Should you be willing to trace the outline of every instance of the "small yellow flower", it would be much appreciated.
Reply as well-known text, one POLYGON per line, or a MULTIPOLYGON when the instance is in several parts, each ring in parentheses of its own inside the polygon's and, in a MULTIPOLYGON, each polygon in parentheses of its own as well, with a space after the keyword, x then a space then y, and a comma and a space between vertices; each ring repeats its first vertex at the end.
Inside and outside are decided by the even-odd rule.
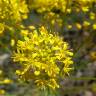
POLYGON ((21 30, 21 35, 26 36, 28 35, 28 30, 21 30))
POLYGON ((21 74, 20 70, 16 70, 16 74, 20 75, 21 74))
POLYGON ((68 25, 67 28, 70 29, 72 28, 72 25, 68 25))
POLYGON ((40 75, 40 71, 36 71, 33 73, 37 76, 40 75))
POLYGON ((0 95, 4 95, 5 94, 5 90, 1 89, 0 90, 0 95))
POLYGON ((29 26, 27 27, 31 30, 34 30, 36 28, 33 26, 29 26))
POLYGON ((78 23, 76 23, 76 27, 79 29, 83 28, 82 27, 82 25, 78 23))
POLYGON ((3 82, 4 84, 8 84, 12 83, 12 80, 6 78, 3 82))
POLYGON ((92 26, 95 31, 96 29, 96 24, 95 22, 92 26))
POLYGON ((86 21, 84 21, 83 24, 83 26, 88 27, 90 24, 90 22, 86 21))
POLYGON ((59 86, 56 81, 55 79, 50 79, 48 85, 50 87, 55 90, 55 88, 59 88, 59 86), (51 83, 52 83, 52 84, 51 85, 51 83))
POLYGON ((89 11, 89 7, 88 6, 84 6, 83 8, 82 6, 82 11, 84 12, 88 12, 89 11))
POLYGON ((54 25, 55 24, 55 20, 53 20, 55 19, 51 20, 51 24, 54 25))
POLYGON ((13 39, 11 39, 11 46, 14 46, 15 44, 15 40, 13 39))
POLYGON ((95 13, 91 12, 90 15, 90 19, 94 20, 95 18, 95 13))
POLYGON ((68 10, 67 8, 67 13, 72 13, 70 12, 72 11, 70 7, 68 10))

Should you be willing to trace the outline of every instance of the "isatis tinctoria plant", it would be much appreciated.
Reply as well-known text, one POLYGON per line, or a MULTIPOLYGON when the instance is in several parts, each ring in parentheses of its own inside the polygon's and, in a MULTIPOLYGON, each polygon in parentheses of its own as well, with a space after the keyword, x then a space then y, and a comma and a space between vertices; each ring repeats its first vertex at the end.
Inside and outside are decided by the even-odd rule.
POLYGON ((18 75, 20 80, 29 81, 33 80, 36 85, 41 88, 44 89, 48 87, 49 88, 56 89, 54 88, 59 88, 59 79, 65 76, 66 74, 69 75, 69 71, 71 71, 73 69, 71 65, 73 64, 72 55, 73 57, 73 53, 74 52, 70 51, 68 43, 63 41, 63 38, 59 37, 58 35, 49 33, 44 27, 41 27, 37 30, 35 29, 27 35, 24 36, 24 40, 18 40, 17 45, 17 49, 13 54, 12 59, 13 57, 14 62, 18 62, 21 67, 20 67, 16 70, 16 74, 18 75))

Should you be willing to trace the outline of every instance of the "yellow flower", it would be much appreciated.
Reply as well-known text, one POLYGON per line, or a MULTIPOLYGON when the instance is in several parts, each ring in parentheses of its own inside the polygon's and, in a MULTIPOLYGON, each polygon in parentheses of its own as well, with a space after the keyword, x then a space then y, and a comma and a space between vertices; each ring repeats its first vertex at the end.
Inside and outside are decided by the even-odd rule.
POLYGON ((67 26, 69 30, 70 29, 72 28, 72 25, 69 25, 67 26))
POLYGON ((15 40, 13 39, 11 39, 11 44, 9 45, 14 46, 15 44, 15 40))
POLYGON ((86 21, 84 21, 83 23, 83 27, 84 26, 86 27, 90 25, 90 22, 86 21))
POLYGON ((40 75, 40 71, 36 71, 33 73, 37 76, 40 75))
POLYGON ((78 23, 76 23, 76 27, 79 29, 83 28, 82 27, 82 25, 78 23))
POLYGON ((89 7, 88 6, 84 7, 86 6, 82 7, 82 11, 84 12, 88 12, 89 11, 89 7))
POLYGON ((31 30, 34 30, 36 28, 33 26, 29 26, 27 27, 31 30))
POLYGON ((67 13, 72 13, 70 12, 72 11, 70 7, 68 10, 67 8, 67 13))
POLYGON ((9 84, 12 83, 12 80, 5 78, 7 79, 4 79, 3 83, 5 84, 9 84))
POLYGON ((96 24, 95 22, 92 26, 95 31, 96 29, 96 24))
POLYGON ((28 34, 28 30, 21 30, 21 35, 23 36, 27 36, 28 34))
POLYGON ((42 25, 42 27, 38 29, 38 32, 36 29, 32 30, 33 31, 27 34, 29 35, 25 36, 23 41, 19 40, 18 39, 17 46, 17 51, 13 53, 13 57, 12 57, 14 61, 20 63, 21 67, 20 69, 16 70, 16 74, 19 75, 21 80, 34 80, 36 84, 37 81, 37 85, 42 87, 45 88, 48 86, 53 89, 58 88, 59 86, 59 84, 57 82, 59 78, 62 78, 61 75, 68 74, 71 70, 70 65, 74 64, 73 63, 72 58, 73 54, 74 53, 69 50, 69 46, 68 43, 63 41, 63 38, 62 38, 55 34, 48 33, 48 32, 42 25), (63 64, 58 65, 58 62, 60 62, 63 64))
POLYGON ((1 89, 0 90, 0 95, 4 95, 5 94, 5 90, 1 89))
POLYGON ((55 79, 50 79, 48 85, 50 87, 55 90, 55 88, 59 88, 59 86, 56 81, 55 79), (52 84, 51 85, 51 83, 52 83, 52 84))
POLYGON ((95 13, 91 12, 90 15, 90 19, 94 20, 95 18, 95 13))

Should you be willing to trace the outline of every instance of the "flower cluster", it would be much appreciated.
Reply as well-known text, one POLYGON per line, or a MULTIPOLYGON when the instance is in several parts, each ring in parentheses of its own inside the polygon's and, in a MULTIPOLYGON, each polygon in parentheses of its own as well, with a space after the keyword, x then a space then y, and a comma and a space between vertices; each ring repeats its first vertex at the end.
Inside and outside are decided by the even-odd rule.
MULTIPOLYGON (((45 0, 47 1, 43 0, 36 0, 38 1, 32 0, 30 0, 28 1, 32 3, 29 3, 31 8, 33 9, 37 9, 37 12, 41 13, 44 12, 49 11, 49 12, 53 10, 53 9, 57 9, 62 11, 63 12, 64 12, 66 8, 67 2, 66 0, 57 0, 51 1, 53 0, 45 0)), ((69 0, 69 1, 70 1, 71 0, 69 0)))
POLYGON ((13 58, 14 62, 18 62, 20 65, 20 67, 16 70, 16 74, 18 74, 19 75, 21 80, 29 81, 33 80, 37 85, 38 86, 41 88, 52 87, 50 88, 54 89, 59 87, 59 82, 58 84, 60 77, 61 77, 67 74, 68 75, 70 70, 74 69, 69 65, 72 65, 73 63, 72 58, 73 54, 74 53, 69 50, 69 46, 68 43, 63 41, 63 38, 61 38, 55 34, 54 35, 50 33, 43 27, 42 27, 37 30, 35 29, 30 33, 28 35, 24 36, 24 40, 18 40, 17 47, 17 51, 13 53, 13 58))
POLYGON ((51 27, 53 24, 53 28, 55 24, 56 25, 55 28, 58 24, 59 26, 60 27, 66 27, 64 28, 69 30, 73 29, 76 29, 77 31, 82 29, 84 26, 84 30, 86 29, 90 30, 91 27, 94 30, 96 30, 96 13, 95 9, 96 4, 96 0, 52 0, 54 1, 50 0, 27 0, 29 1, 29 5, 30 9, 34 10, 39 13, 44 15, 44 20, 42 21, 45 21, 45 19, 50 26, 51 23, 51 27))
MULTIPOLYGON (((27 8, 27 5, 25 0, 0 0, 0 46, 3 47, 4 50, 4 45, 6 47, 7 45, 6 45, 6 42, 7 44, 10 44, 12 38, 14 38, 14 39, 18 37, 16 33, 18 33, 17 30, 20 29, 20 26, 23 19, 26 19, 27 18, 28 8, 27 8), (15 33, 17 37, 14 38, 15 33), (8 39, 9 38, 9 39, 8 39), (7 39, 7 40, 6 39, 7 39), (5 42, 4 42, 5 41, 5 42)), ((9 46, 9 45, 8 46, 9 46)))
POLYGON ((24 19, 27 18, 26 12, 27 14, 28 11, 27 6, 24 0, 0 0, 0 20, 5 23, 8 24, 9 21, 9 25, 11 23, 17 22, 22 20, 20 19, 24 19), (13 21, 15 22, 12 22, 13 21))
POLYGON ((62 12, 65 12, 67 7, 67 10, 68 8, 67 12, 71 12, 70 11, 73 7, 78 7, 79 8, 78 11, 81 10, 85 12, 86 12, 91 8, 89 7, 93 7, 91 5, 96 3, 96 0, 53 0, 55 1, 49 0, 44 1, 46 0, 41 1, 43 0, 35 0, 37 1, 33 0, 28 0, 29 2, 29 7, 33 9, 34 9, 38 10, 36 11, 40 13, 48 11, 46 12, 50 11, 48 12, 52 11, 59 10, 62 12), (70 7, 70 10, 69 9, 70 7))

